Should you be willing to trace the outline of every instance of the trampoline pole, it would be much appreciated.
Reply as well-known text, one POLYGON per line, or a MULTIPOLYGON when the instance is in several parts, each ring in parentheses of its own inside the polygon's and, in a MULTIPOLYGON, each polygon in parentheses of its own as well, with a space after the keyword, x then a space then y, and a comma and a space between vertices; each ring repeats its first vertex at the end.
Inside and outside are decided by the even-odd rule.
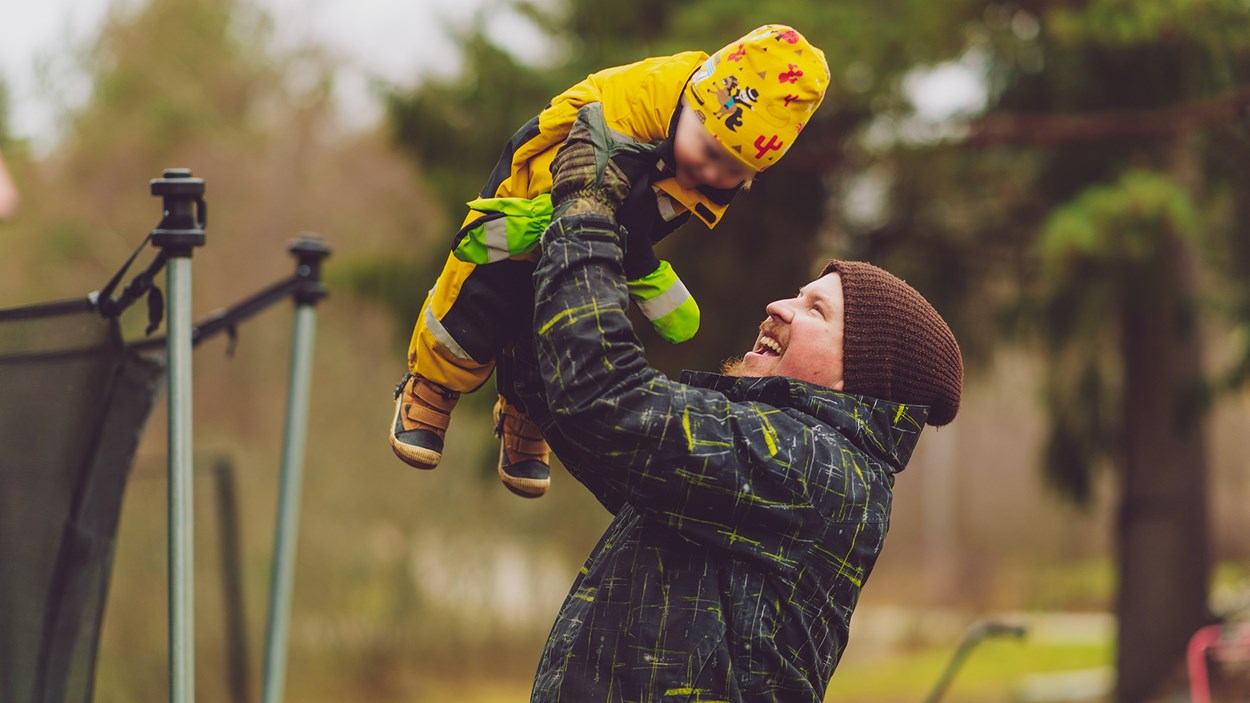
POLYGON ((169 539, 170 696, 172 703, 189 703, 194 700, 193 548, 192 433, 191 331, 190 327, 191 261, 189 257, 172 257, 167 263, 167 330, 169 373, 168 404, 168 505, 169 539))
POLYGON ((283 698, 295 561, 298 536, 299 506, 307 431, 309 398, 316 319, 316 304, 326 293, 320 282, 320 265, 330 250, 319 240, 306 236, 292 243, 290 250, 297 258, 297 276, 302 280, 295 292, 295 315, 288 394, 273 555, 263 672, 262 703, 279 703, 283 698))
POLYGON ((191 258, 194 247, 203 245, 206 213, 203 179, 192 178, 189 169, 167 169, 162 178, 151 180, 151 194, 164 197, 163 220, 152 233, 153 245, 160 248, 167 261, 166 323, 168 362, 168 521, 169 693, 171 703, 191 703, 194 699, 194 665, 192 431, 192 383, 191 258))

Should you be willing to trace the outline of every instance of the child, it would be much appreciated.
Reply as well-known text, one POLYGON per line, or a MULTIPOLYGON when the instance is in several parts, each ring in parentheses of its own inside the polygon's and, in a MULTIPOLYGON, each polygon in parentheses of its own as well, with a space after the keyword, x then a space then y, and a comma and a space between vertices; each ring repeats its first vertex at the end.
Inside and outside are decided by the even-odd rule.
MULTIPOLYGON (((396 390, 396 407, 389 438, 395 455, 416 468, 433 469, 439 462, 450 415, 461 393, 475 390, 490 377, 498 354, 521 334, 530 334, 533 251, 551 218, 551 162, 582 107, 600 102, 601 122, 616 142, 630 144, 633 189, 616 217, 630 234, 624 267, 629 293, 662 336, 676 343, 690 338, 698 328, 698 307, 668 263, 657 260, 650 247, 694 215, 713 228, 738 190, 783 156, 821 101, 830 78, 823 53, 790 27, 766 24, 710 56, 702 52, 686 52, 599 71, 560 95, 509 140, 479 199, 474 200, 442 272, 426 299, 409 347, 409 372, 396 390)), ((496 431, 504 440, 497 472, 509 490, 526 497, 542 496, 549 485, 548 447, 534 424, 501 396, 495 407, 496 431)))

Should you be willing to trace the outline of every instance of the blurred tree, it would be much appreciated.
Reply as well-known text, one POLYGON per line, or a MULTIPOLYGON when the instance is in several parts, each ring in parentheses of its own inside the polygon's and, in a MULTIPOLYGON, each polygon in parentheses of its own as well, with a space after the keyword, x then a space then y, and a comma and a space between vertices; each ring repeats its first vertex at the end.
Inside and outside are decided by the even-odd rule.
POLYGON ((1078 5, 988 4, 969 45, 983 66, 991 95, 985 114, 967 124, 967 136, 923 145, 900 128, 876 164, 891 175, 885 222, 862 228, 855 239, 859 253, 889 263, 926 291, 951 278, 950 292, 987 312, 1004 303, 1014 327, 1038 334, 1047 368, 1044 395, 1051 423, 1045 465, 1054 486, 1079 502, 1089 502, 1095 466, 1113 464, 1119 479, 1117 538, 1119 638, 1117 700, 1138 701, 1153 696, 1177 672, 1188 637, 1209 619, 1207 600, 1210 567, 1203 418, 1216 393, 1244 381, 1247 354, 1230 373, 1204 374, 1199 320, 1203 296, 1234 312, 1233 321, 1245 332, 1250 258, 1238 226, 1250 212, 1250 144, 1243 125, 1250 100, 1250 10, 1240 3, 1135 3, 1107 1, 1078 5), (1221 282, 1201 271, 1226 274, 1221 282))
POLYGON ((10 120, 11 101, 10 90, 6 81, 0 75, 0 148, 5 147, 11 139, 9 120, 10 120))
POLYGON ((214 207, 210 246, 197 256, 209 264, 196 280, 199 291, 217 291, 221 303, 271 279, 274 265, 285 261, 284 244, 303 227, 315 228, 334 240, 336 232, 351 232, 349 247, 339 252, 330 274, 401 239, 406 244, 437 228, 438 220, 425 215, 430 198, 406 162, 380 134, 351 134, 338 123, 332 92, 336 63, 319 47, 306 45, 279 51, 272 47, 272 19, 248 0, 152 0, 116 5, 91 43, 75 49, 80 71, 92 89, 84 102, 63 116, 64 130, 56 146, 25 173, 17 173, 27 201, 13 241, 12 280, 0 280, 0 289, 36 296, 64 296, 79 288, 102 285, 124 257, 120 253, 152 228, 153 210, 134 206, 147 180, 170 166, 187 165, 209 181, 209 199, 225 207, 214 207))
MULTIPOLYGON (((305 229, 321 232, 336 250, 326 272, 335 297, 319 311, 318 366, 304 499, 306 508, 293 629, 325 612, 361 621, 373 609, 397 604, 391 620, 417 632, 429 609, 411 613, 412 579, 390 581, 350 560, 362 551, 361 514, 378 521, 412 514, 413 496, 405 494, 403 510, 390 509, 368 476, 388 459, 376 427, 388 409, 392 378, 375 370, 401 367, 403 356, 374 343, 372 311, 341 294, 336 278, 343 262, 410 245, 438 222, 419 216, 431 200, 388 138, 341 128, 331 94, 335 64, 315 46, 274 49, 269 18, 249 0, 148 0, 115 4, 91 43, 75 50, 91 92, 63 119, 64 132, 46 155, 29 156, 17 174, 24 199, 21 217, 0 231, 0 307, 80 295, 102 286, 160 218, 160 201, 148 195, 147 181, 169 166, 187 166, 206 180, 211 213, 206 246, 195 253, 195 314, 239 300, 292 271, 285 243, 305 229), (372 599, 343 596, 367 575, 383 582, 372 599)), ((237 355, 228 359, 214 341, 196 352, 196 446, 227 453, 248 469, 242 496, 249 598, 263 604, 271 543, 274 473, 265 470, 280 450, 288 358, 290 306, 280 306, 241 327, 237 355)), ((127 500, 115 577, 124 587, 112 589, 103 631, 96 691, 101 700, 160 699, 166 695, 166 635, 162 606, 165 527, 161 501, 143 500, 144 481, 132 482, 140 501, 127 500)), ((196 574, 199 597, 200 695, 225 700, 224 637, 215 601, 221 574, 201 542, 196 574)), ((347 655, 323 665, 318 645, 300 647, 297 635, 291 651, 291 671, 314 671, 316 676, 290 677, 291 698, 296 700, 359 698, 314 689, 333 675, 340 682, 355 675, 347 655)), ((142 312, 122 318, 128 330, 143 330, 142 312)), ((263 632, 262 620, 248 623, 253 635, 263 632)), ((200 529, 196 539, 212 539, 212 529, 200 529)), ((145 442, 160 442, 160 432, 149 431, 145 442)))
POLYGON ((19 196, 4 155, 9 142, 8 116, 9 112, 9 99, 8 86, 0 76, 0 222, 5 222, 14 216, 18 210, 19 196))

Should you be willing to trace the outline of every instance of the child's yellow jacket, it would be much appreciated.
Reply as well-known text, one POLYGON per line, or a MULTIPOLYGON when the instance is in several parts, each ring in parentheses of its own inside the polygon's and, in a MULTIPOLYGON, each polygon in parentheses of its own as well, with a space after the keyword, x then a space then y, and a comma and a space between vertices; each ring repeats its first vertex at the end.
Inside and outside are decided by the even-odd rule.
MULTIPOLYGON (((547 107, 511 137, 478 199, 472 202, 452 252, 416 323, 409 350, 410 370, 454 390, 468 391, 482 385, 494 366, 493 332, 478 329, 495 307, 487 300, 496 293, 491 286, 474 286, 476 266, 520 256, 531 257, 550 219, 551 163, 584 106, 599 102, 607 129, 640 144, 655 144, 669 139, 686 82, 709 56, 697 51, 650 59, 597 72, 553 99, 547 107), (462 305, 462 293, 469 288, 477 291, 462 305)), ((626 283, 631 296, 661 336, 676 343, 691 338, 699 328, 699 306, 670 265, 649 255, 638 266, 655 270, 638 272, 626 283)), ((652 175, 655 209, 638 229, 658 236, 678 226, 692 213, 710 227, 716 226, 736 190, 684 189, 669 175, 674 164, 668 164, 652 175)), ((618 214, 619 222, 633 215, 628 201, 618 214)))
MULTIPOLYGON (((479 199, 469 202, 470 211, 455 239, 454 256, 467 263, 482 264, 532 254, 551 219, 551 164, 583 107, 598 103, 606 128, 622 141, 654 146, 670 139, 684 87, 694 71, 708 60, 708 54, 696 51, 655 58, 597 72, 553 99, 541 113, 526 124, 509 140, 479 199)), ((638 201, 631 197, 617 214, 618 223, 654 242, 683 223, 691 213, 713 228, 737 190, 685 189, 671 175, 674 164, 662 162, 672 158, 670 149, 657 153, 657 170, 646 179, 651 191, 640 190, 638 201)), ((668 263, 656 259, 647 246, 645 254, 639 248, 626 262, 629 292, 662 337, 677 343, 691 338, 700 326, 697 303, 668 263)))
MULTIPOLYGON (((514 136, 505 149, 483 193, 484 197, 517 197, 531 199, 550 192, 552 181, 550 166, 559 147, 567 136, 580 108, 592 102, 602 102, 608 127, 639 142, 648 143, 666 139, 686 81, 709 56, 703 51, 689 51, 670 56, 646 59, 632 64, 606 69, 591 75, 555 98, 539 115, 514 136)), ((712 228, 716 225, 728 204, 728 198, 719 204, 697 190, 683 188, 671 177, 654 184, 669 198, 660 198, 662 214, 670 207, 673 217, 688 210, 712 228)), ((480 213, 470 213, 464 223, 470 223, 480 213)))

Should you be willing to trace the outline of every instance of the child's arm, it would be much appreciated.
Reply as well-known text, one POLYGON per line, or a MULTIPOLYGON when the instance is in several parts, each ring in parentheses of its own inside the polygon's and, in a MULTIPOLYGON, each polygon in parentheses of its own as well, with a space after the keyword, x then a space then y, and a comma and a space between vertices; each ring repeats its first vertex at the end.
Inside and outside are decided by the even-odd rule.
POLYGON ((648 237, 629 232, 623 262, 629 295, 660 335, 670 342, 679 343, 690 340, 697 332, 700 324, 700 311, 696 301, 669 263, 656 257, 648 237))

